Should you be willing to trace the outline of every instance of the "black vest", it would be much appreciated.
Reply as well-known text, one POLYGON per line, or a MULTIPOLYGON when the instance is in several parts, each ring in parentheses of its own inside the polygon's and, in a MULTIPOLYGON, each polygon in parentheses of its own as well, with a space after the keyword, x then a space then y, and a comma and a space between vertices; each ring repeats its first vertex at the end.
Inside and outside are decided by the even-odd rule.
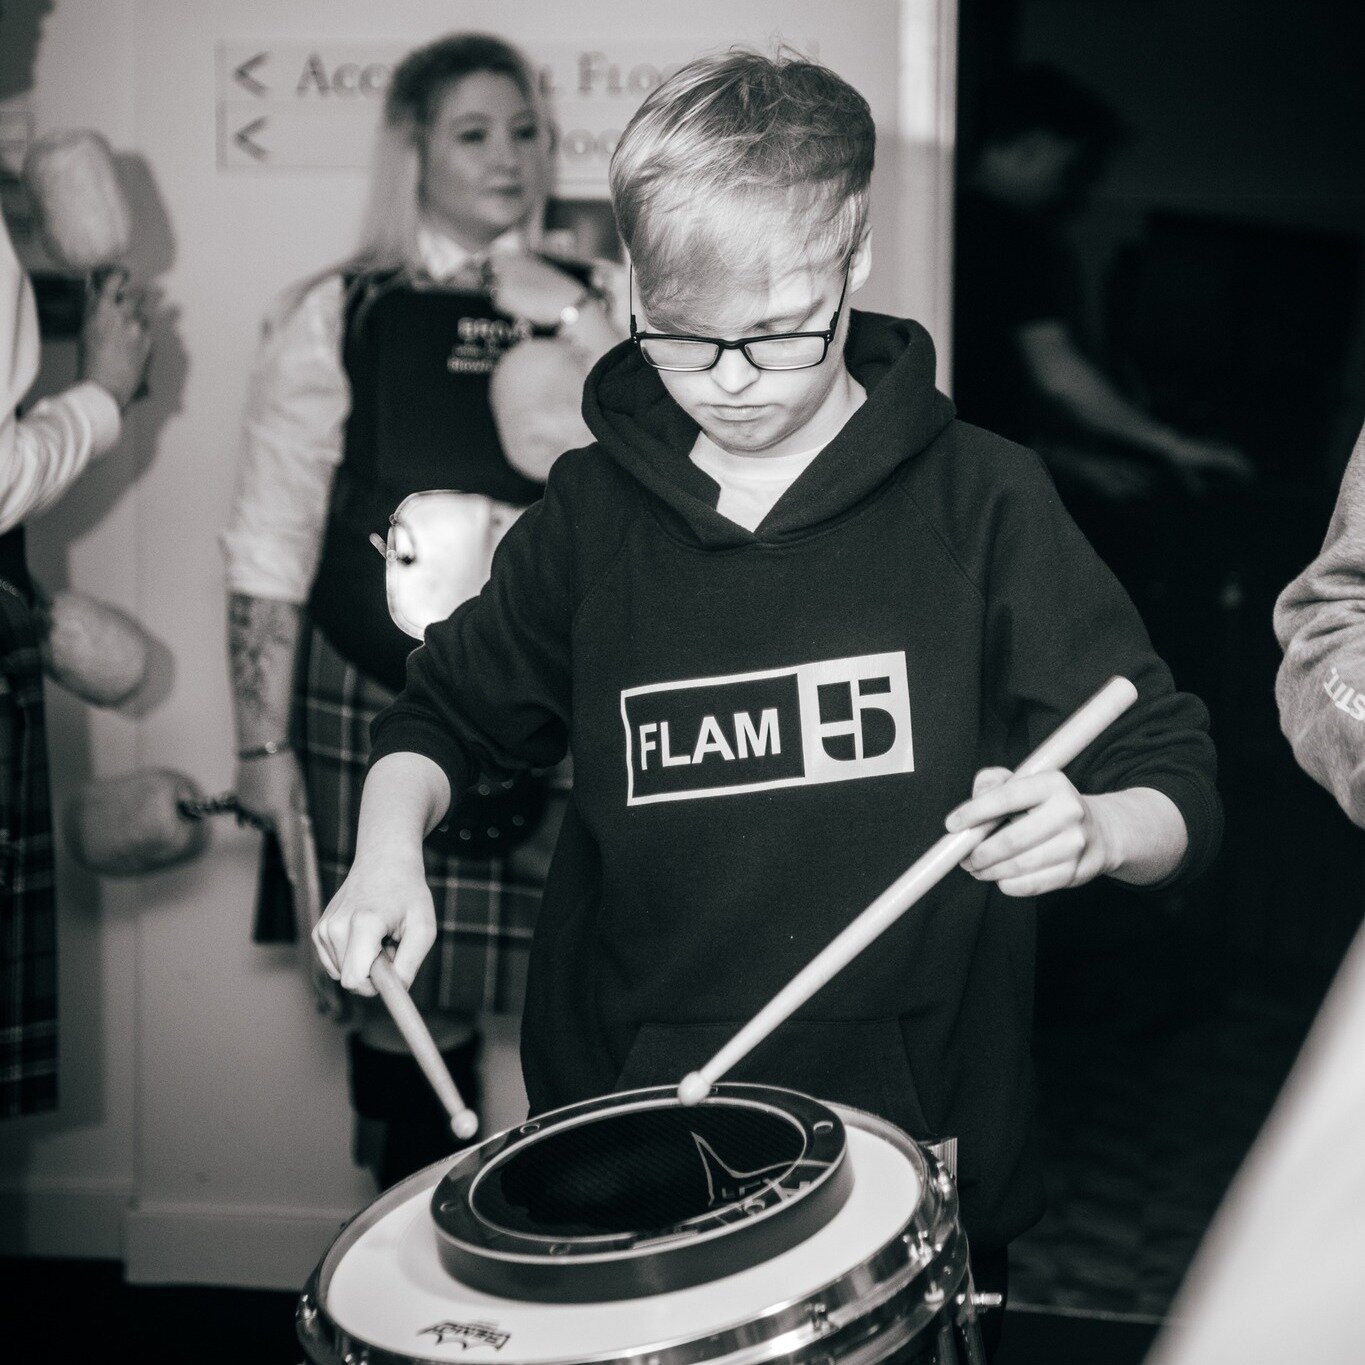
MULTIPOLYGON (((390 621, 385 586, 385 559, 370 542, 371 533, 386 538, 391 512, 412 492, 449 489, 486 495, 513 506, 526 507, 540 498, 544 486, 521 475, 509 465, 495 427, 489 399, 490 374, 500 355, 531 335, 554 335, 497 311, 486 294, 411 282, 400 272, 347 278, 342 358, 352 397, 344 433, 343 460, 336 476, 319 566, 309 601, 310 615, 335 649, 365 675, 397 691, 403 686, 406 659, 416 643, 390 621)), ((588 270, 555 263, 586 283, 588 270)))
POLYGON ((26 562, 24 529, 21 523, 0 535, 0 580, 4 580, 27 597, 31 599, 32 589, 26 562))

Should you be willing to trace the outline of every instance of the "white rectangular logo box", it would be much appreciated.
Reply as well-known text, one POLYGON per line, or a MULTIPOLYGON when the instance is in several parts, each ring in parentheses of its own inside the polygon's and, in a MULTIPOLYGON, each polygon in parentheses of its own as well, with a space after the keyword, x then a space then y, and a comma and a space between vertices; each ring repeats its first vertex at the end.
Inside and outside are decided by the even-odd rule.
POLYGON ((622 690, 620 704, 626 744, 628 805, 707 798, 786 787, 852 780, 914 771, 906 659, 903 651, 822 661, 787 668, 656 684, 622 690))

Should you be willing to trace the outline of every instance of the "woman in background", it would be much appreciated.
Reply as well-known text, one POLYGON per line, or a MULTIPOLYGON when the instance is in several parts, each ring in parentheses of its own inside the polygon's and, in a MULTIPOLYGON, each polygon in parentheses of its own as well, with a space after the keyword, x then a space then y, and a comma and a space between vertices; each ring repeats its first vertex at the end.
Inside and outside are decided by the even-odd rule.
MULTIPOLYGON (((580 376, 622 335, 610 319, 598 271, 546 258, 533 250, 549 183, 551 138, 532 69, 522 54, 494 37, 455 34, 415 50, 396 67, 387 95, 362 244, 352 258, 288 291, 269 316, 247 396, 243 464, 225 547, 241 805, 279 833, 283 865, 295 887, 303 876, 295 813, 305 807, 314 825, 323 903, 335 893, 351 864, 370 720, 402 685, 405 658, 415 643, 389 619, 383 558, 371 544, 404 496, 427 489, 460 490, 511 516, 539 498, 548 458, 588 439, 575 399, 517 405, 514 381, 493 374, 513 348, 553 352, 552 368, 580 376), (498 420, 489 393, 497 382, 498 420)), ((426 873, 437 907, 437 944, 414 985, 414 995, 466 1099, 477 1104, 478 1014, 519 1010, 525 957, 544 872, 529 843, 509 852, 509 830, 530 834, 557 814, 539 776, 498 774, 479 782, 487 818, 433 834, 425 849, 426 873)), ((381 1188, 452 1150, 448 1126, 382 1008, 367 998, 350 1044, 351 1096, 358 1115, 356 1158, 373 1170, 381 1188)))

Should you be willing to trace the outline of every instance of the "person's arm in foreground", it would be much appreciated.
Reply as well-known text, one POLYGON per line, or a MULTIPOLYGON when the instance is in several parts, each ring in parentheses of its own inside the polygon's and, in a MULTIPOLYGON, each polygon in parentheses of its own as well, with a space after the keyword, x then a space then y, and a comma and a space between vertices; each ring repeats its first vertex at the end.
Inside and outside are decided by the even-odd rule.
POLYGON ((1285 654, 1275 683, 1282 728, 1302 768, 1332 793, 1352 820, 1365 827, 1365 435, 1363 431, 1352 453, 1321 554, 1282 592, 1274 611, 1274 629, 1285 654))

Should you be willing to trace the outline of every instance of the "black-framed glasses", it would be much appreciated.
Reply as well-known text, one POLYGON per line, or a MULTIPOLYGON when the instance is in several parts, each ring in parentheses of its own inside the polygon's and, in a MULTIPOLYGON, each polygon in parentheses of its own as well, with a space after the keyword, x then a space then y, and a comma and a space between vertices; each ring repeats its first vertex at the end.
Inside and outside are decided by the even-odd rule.
POLYGON ((639 329, 633 309, 633 266, 628 285, 632 303, 630 315, 630 338, 638 347, 645 361, 655 369, 674 372, 703 372, 715 367, 724 351, 739 349, 755 369, 772 371, 797 370, 818 366, 824 361, 836 332, 848 285, 847 269, 836 308, 826 330, 768 334, 728 340, 698 335, 644 332, 639 329))

